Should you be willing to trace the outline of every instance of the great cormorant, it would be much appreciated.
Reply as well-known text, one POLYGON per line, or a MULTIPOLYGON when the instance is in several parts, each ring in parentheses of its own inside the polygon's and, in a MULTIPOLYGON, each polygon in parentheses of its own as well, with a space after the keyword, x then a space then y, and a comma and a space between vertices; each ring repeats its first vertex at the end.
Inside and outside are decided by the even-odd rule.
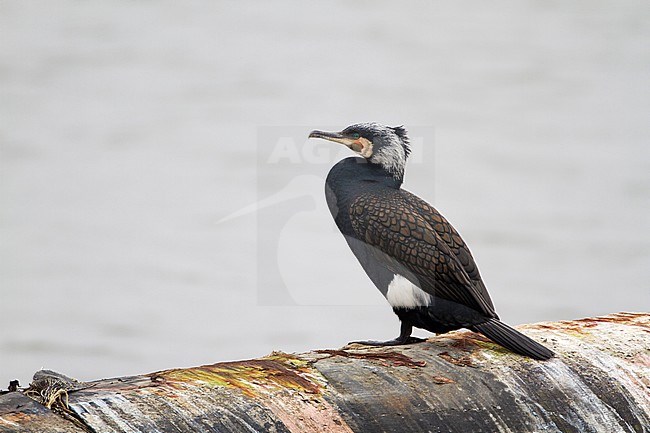
POLYGON ((552 351, 500 321, 471 253, 464 241, 447 220, 433 207, 420 198, 401 188, 406 162, 410 152, 409 141, 404 127, 389 127, 374 123, 360 123, 349 126, 340 132, 312 131, 309 136, 343 144, 361 156, 345 158, 331 169, 326 180, 326 200, 332 216, 354 254, 369 277, 386 298, 401 322, 401 334, 393 340, 359 342, 364 344, 388 346, 413 343, 421 340, 411 336, 413 326, 437 333, 466 328, 479 332, 512 351, 535 359, 546 360, 554 355, 552 351))

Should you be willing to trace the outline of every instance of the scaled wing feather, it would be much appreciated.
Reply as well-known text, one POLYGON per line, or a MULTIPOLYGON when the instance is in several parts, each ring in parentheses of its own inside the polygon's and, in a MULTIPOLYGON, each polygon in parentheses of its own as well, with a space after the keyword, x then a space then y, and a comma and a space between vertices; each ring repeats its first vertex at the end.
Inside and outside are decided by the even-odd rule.
MULTIPOLYGON (((421 289, 434 296, 467 305, 491 317, 496 317, 492 303, 482 283, 478 285, 470 276, 461 260, 466 257, 460 257, 452 251, 453 245, 447 244, 443 238, 445 234, 440 235, 420 213, 409 197, 402 195, 400 190, 380 191, 361 195, 350 204, 350 214, 352 227, 359 239, 379 249, 408 268, 417 278, 421 285, 421 289)), ((471 264, 476 268, 467 249, 471 264)), ((465 250, 460 247, 461 254, 465 254, 465 250)), ((440 216, 449 228, 449 223, 440 216)), ((460 244, 455 244, 457 250, 460 244)))

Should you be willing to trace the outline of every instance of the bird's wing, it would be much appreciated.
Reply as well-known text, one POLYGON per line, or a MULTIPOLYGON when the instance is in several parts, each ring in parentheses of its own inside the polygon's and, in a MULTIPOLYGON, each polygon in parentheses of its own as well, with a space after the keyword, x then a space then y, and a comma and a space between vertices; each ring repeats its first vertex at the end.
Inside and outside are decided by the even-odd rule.
POLYGON ((464 269, 471 280, 477 291, 481 293, 493 311, 494 307, 484 284, 477 266, 471 253, 467 245, 455 229, 434 207, 415 195, 405 190, 399 190, 400 195, 404 197, 411 205, 449 247, 452 252, 458 259, 464 269))
POLYGON ((350 204, 350 216, 353 229, 359 239, 380 250, 406 267, 418 278, 420 288, 434 296, 469 306, 491 317, 496 317, 492 303, 487 292, 476 288, 460 261, 445 242, 409 201, 396 190, 387 191, 381 190, 368 194, 362 194, 350 204))

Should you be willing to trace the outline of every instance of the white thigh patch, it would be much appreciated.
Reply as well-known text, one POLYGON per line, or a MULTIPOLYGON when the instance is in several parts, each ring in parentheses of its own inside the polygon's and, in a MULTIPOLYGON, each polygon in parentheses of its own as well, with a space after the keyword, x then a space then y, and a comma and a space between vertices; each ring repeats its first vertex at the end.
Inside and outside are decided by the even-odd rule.
POLYGON ((432 300, 431 296, 413 284, 407 279, 399 274, 395 274, 393 279, 388 286, 386 297, 390 305, 395 308, 399 307, 406 308, 412 308, 430 305, 432 300))

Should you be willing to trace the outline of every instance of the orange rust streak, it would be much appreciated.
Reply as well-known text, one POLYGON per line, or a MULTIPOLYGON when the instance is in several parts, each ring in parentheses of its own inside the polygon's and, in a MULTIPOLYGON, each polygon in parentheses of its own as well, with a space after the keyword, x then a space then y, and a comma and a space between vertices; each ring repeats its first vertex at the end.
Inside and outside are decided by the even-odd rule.
POLYGON ((650 324, 647 320, 648 315, 645 313, 619 312, 621 313, 617 313, 605 316, 596 317, 579 319, 572 321, 575 322, 579 322, 596 323, 600 322, 611 323, 627 324, 632 325, 643 325, 648 326, 650 324), (637 319, 646 319, 640 321, 637 319))
POLYGON ((447 378, 443 376, 433 376, 433 378, 432 379, 435 384, 446 384, 455 383, 455 381, 451 379, 447 378))
POLYGON ((455 365, 461 366, 476 367, 469 355, 465 355, 458 357, 453 357, 450 353, 445 351, 437 355, 446 361, 455 365))
POLYGON ((15 412, 11 412, 13 413, 3 414, 2 419, 7 422, 19 424, 28 422, 32 418, 37 421, 41 418, 27 413, 15 412))

